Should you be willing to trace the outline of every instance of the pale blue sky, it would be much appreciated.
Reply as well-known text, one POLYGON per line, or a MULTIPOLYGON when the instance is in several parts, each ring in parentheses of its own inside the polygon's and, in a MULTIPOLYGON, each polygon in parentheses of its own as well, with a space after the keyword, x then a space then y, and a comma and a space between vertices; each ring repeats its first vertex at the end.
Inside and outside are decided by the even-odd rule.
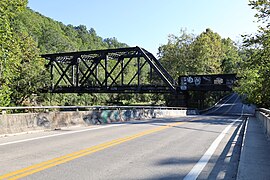
POLYGON ((94 28, 99 36, 104 38, 111 37, 116 37, 120 42, 124 42, 131 46, 141 46, 156 55, 159 45, 167 43, 168 35, 171 34, 179 35, 180 28, 187 28, 188 32, 199 34, 207 28, 211 28, 215 32, 219 33, 224 38, 228 37, 239 42, 241 34, 249 33, 255 33, 257 28, 254 17, 255 11, 248 6, 248 0, 75 0, 29 0, 28 6, 32 9, 39 12, 44 15, 65 24, 80 25, 86 25, 88 29, 94 28))

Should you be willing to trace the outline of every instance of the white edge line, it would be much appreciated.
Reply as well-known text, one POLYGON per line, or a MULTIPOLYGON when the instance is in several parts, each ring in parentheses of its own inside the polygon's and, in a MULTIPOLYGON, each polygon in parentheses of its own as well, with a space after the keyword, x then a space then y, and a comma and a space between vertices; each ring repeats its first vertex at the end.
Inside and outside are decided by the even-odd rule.
MULTIPOLYGON (((222 140, 231 127, 237 122, 235 121, 231 123, 221 132, 221 133, 214 141, 205 153, 201 158, 191 170, 184 178, 184 180, 193 180, 197 179, 197 178, 203 169, 209 161, 211 157, 217 148, 219 144, 222 140)), ((245 106, 242 106, 242 111, 241 115, 237 120, 241 119, 243 114, 243 107, 245 106)))
POLYGON ((197 179, 197 178, 201 172, 208 162, 218 146, 221 141, 225 135, 229 130, 231 127, 235 122, 233 122, 224 129, 221 133, 214 141, 205 153, 192 169, 185 177, 184 180, 193 180, 197 179))
POLYGON ((13 144, 25 142, 30 141, 42 139, 53 137, 65 135, 78 133, 83 132, 90 131, 94 130, 107 128, 121 126, 126 124, 116 124, 114 125, 108 125, 100 127, 98 127, 87 129, 80 130, 69 132, 62 133, 60 134, 56 134, 45 136, 38 137, 32 138, 21 140, 14 141, 3 143, 0 144, 0 146, 3 146, 13 144))

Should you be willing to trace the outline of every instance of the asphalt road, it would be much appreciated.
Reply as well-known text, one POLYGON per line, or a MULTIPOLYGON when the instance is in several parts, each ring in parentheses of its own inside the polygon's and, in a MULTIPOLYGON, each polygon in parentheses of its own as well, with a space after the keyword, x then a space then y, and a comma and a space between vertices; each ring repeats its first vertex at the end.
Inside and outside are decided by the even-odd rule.
POLYGON ((92 126, 88 127, 63 129, 58 131, 43 132, 23 135, 0 138, 0 179, 99 179, 195 179, 235 179, 237 171, 240 152, 241 138, 241 130, 245 117, 240 115, 251 113, 251 107, 242 104, 237 94, 233 94, 223 100, 204 115, 165 119, 159 119, 148 121, 139 121, 128 123, 92 126))

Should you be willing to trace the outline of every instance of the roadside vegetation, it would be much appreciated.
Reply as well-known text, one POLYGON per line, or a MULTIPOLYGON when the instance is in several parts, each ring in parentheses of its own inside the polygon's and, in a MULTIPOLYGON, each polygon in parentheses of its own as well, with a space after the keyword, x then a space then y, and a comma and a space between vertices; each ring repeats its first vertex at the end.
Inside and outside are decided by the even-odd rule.
MULTIPOLYGON (((83 25, 78 26, 66 25, 44 16, 27 8, 27 0, 1 0, 0 7, 0 106, 35 105, 84 105, 121 104, 146 104, 153 103, 162 104, 169 100, 166 96, 153 94, 114 94, 110 95, 106 94, 44 94, 38 93, 38 89, 49 83, 49 75, 45 68, 45 63, 44 59, 40 58, 40 54, 62 52, 101 49, 127 47, 128 45, 119 41, 115 38, 101 38, 93 28, 88 29, 83 25)), ((270 31, 269 27, 270 3, 268 0, 258 0, 256 1, 250 1, 250 7, 258 12, 256 16, 261 25, 258 29, 257 33, 252 35, 243 35, 243 42, 237 44, 229 38, 223 38, 216 32, 210 29, 210 28, 198 35, 189 32, 185 29, 181 29, 178 35, 169 35, 167 44, 161 45, 159 48, 158 58, 175 80, 181 75, 198 74, 205 74, 236 73, 239 78, 235 91, 246 97, 247 103, 253 103, 261 107, 270 108, 270 31)), ((224 94, 220 93, 207 93, 206 104, 209 105, 224 94)), ((196 93, 191 93, 191 97, 195 99, 202 94, 196 93)))

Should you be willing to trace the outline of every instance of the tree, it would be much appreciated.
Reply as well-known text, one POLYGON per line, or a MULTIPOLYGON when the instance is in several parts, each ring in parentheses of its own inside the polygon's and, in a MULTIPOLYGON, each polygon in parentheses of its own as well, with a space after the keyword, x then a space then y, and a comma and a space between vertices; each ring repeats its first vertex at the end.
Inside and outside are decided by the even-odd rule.
POLYGON ((47 84, 49 84, 49 75, 47 71, 46 73, 45 66, 45 62, 39 56, 39 50, 35 41, 29 36, 27 32, 21 31, 17 32, 20 38, 19 43, 19 47, 21 54, 20 60, 20 64, 17 68, 18 74, 13 80, 10 86, 12 90, 11 99, 11 104, 16 105, 26 104, 26 100, 29 106, 31 103, 39 103, 37 102, 32 102, 32 94, 37 94, 42 86, 43 88, 47 84))
POLYGON ((20 61, 18 58, 21 54, 19 47, 19 40, 14 31, 13 26, 14 19, 15 19, 19 12, 23 10, 26 6, 27 0, 1 0, 0 3, 0 47, 0 94, 0 105, 3 106, 9 105, 12 92, 11 85, 14 79, 18 76, 19 72, 17 71, 17 67, 20 66, 20 61))
POLYGON ((239 50, 233 41, 229 38, 225 39, 222 39, 222 49, 223 55, 221 61, 221 65, 222 73, 228 74, 233 73, 238 73, 239 71, 239 65, 242 60, 241 56, 240 58, 239 50))
POLYGON ((216 33, 215 33, 210 29, 206 29, 206 31, 200 34, 195 40, 193 44, 194 45, 193 52, 193 57, 195 61, 194 65, 198 74, 215 74, 220 73, 222 72, 221 65, 222 58, 223 54, 222 49, 222 38, 216 33))
POLYGON ((206 29, 206 31, 197 36, 193 34, 187 34, 186 30, 181 30, 179 37, 174 35, 170 35, 167 45, 162 45, 159 49, 159 56, 160 60, 176 79, 179 75, 198 74, 205 74, 228 73, 235 73, 237 70, 239 61, 241 61, 237 48, 232 40, 228 38, 227 39, 223 39, 216 33, 209 29, 206 29))
POLYGON ((0 40, 1 44, 0 53, 1 70, 0 83, 0 106, 15 105, 22 105, 25 101, 31 97, 32 93, 37 93, 39 88, 41 87, 41 84, 46 83, 46 77, 48 77, 44 72, 44 63, 39 56, 39 50, 37 47, 37 45, 22 24, 19 17, 24 10, 25 12, 27 1, 25 0, 13 0, 9 1, 4 0, 0 2, 1 19, 0 20, 1 24, 0 29, 0 40))
POLYGON ((244 46, 247 52, 249 52, 249 56, 242 62, 241 67, 241 72, 242 78, 239 82, 239 86, 236 90, 240 93, 246 96, 248 101, 256 104, 262 107, 270 108, 270 104, 270 69, 270 25, 269 21, 270 13, 270 2, 267 0, 259 0, 255 1, 250 1, 250 7, 258 12, 255 16, 261 24, 256 34, 254 35, 244 35, 244 46))
POLYGON ((103 40, 108 46, 108 48, 115 48, 119 47, 119 45, 122 47, 129 47, 124 43, 119 43, 119 41, 114 37, 112 38, 106 38, 103 40))
MULTIPOLYGON (((222 39, 220 35, 214 32, 210 29, 206 29, 206 31, 197 36, 193 34, 188 34, 185 29, 180 31, 180 36, 170 35, 167 45, 162 45, 159 49, 159 56, 160 60, 165 67, 176 80, 180 75, 210 74, 229 73, 236 73, 238 68, 239 62, 241 59, 239 55, 238 50, 234 43, 230 38, 222 39)), ((209 93, 206 99, 209 103, 209 105, 214 102, 214 98, 221 95, 218 93, 209 93)), ((189 92, 190 97, 194 97, 195 100, 203 96, 201 93, 189 92)))
POLYGON ((168 39, 168 43, 159 47, 159 54, 158 52, 159 59, 162 63, 163 66, 168 70, 170 75, 176 80, 178 76, 183 75, 192 74, 196 72, 197 70, 193 67, 194 62, 193 53, 193 47, 192 45, 195 39, 195 35, 191 33, 189 35, 186 30, 182 29, 180 31, 180 36, 173 35, 169 35, 168 39))

